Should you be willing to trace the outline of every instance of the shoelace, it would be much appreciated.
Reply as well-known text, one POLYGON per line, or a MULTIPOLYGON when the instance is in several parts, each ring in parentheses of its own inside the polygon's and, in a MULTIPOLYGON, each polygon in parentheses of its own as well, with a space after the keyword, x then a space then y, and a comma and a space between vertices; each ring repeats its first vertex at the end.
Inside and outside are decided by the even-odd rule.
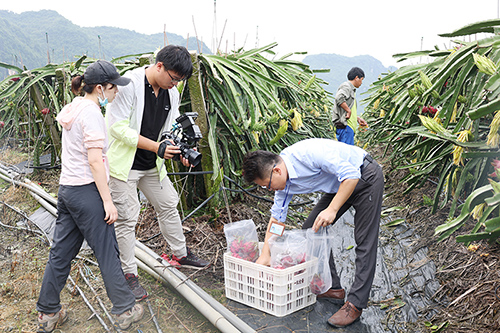
POLYGON ((354 310, 351 305, 350 303, 346 303, 343 308, 345 308, 346 313, 346 317, 349 317, 350 316, 350 312, 354 312, 354 310))
POLYGON ((127 280, 129 280, 129 284, 131 288, 131 289, 135 289, 138 285, 138 278, 136 277, 132 277, 127 280))

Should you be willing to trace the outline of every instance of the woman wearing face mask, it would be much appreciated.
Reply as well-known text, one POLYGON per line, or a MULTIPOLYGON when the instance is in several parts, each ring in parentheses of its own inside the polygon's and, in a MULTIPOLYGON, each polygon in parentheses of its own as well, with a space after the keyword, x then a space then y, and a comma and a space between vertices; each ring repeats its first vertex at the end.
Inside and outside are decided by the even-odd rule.
POLYGON ((143 307, 139 304, 135 304, 135 298, 126 282, 121 266, 113 222, 117 220, 117 211, 112 201, 107 182, 109 175, 106 155, 107 145, 107 136, 101 107, 112 101, 118 92, 118 86, 128 85, 130 79, 121 77, 112 63, 100 60, 88 67, 83 75, 72 79, 72 92, 78 96, 83 89, 84 96, 76 98, 62 109, 56 119, 62 127, 62 166, 58 199, 58 215, 53 240, 37 304, 39 332, 52 332, 56 326, 62 324, 67 318, 67 311, 60 303, 60 293, 65 284, 71 268, 71 262, 78 253, 84 238, 92 249, 98 261, 107 294, 113 304, 111 311, 115 319, 115 324, 121 329, 127 329, 132 323, 142 319, 143 307))

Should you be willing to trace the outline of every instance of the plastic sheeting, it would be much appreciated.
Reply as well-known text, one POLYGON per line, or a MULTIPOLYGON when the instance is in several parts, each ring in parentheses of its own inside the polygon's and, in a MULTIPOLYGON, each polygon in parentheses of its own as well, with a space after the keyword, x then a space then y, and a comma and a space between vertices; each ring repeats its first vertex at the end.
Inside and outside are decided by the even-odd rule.
MULTIPOLYGON (((56 217, 44 208, 40 207, 29 217, 31 221, 35 222, 39 227, 52 241, 53 237, 55 226, 56 217)), ((25 222, 23 221, 17 224, 24 227, 25 222)))
MULTIPOLYGON (((48 211, 43 207, 39 207, 29 218, 30 220, 37 224, 40 229, 45 233, 52 243, 55 229, 56 221, 57 218, 48 211)), ((81 247, 82 250, 89 250, 90 247, 85 239, 81 247)), ((20 221, 17 226, 24 226, 29 227, 30 224, 26 225, 25 221, 20 221)))
MULTIPOLYGON (((21 174, 29 174, 33 172, 32 161, 28 160, 29 161, 24 161, 11 167, 17 172, 21 174)), ((40 156, 40 168, 51 168, 50 164, 51 164, 51 154, 47 154, 45 155, 40 156)))
MULTIPOLYGON (((259 332, 263 333, 300 332, 370 332, 375 333, 408 331, 408 324, 418 319, 418 311, 431 303, 430 298, 439 289, 439 284, 434 276, 435 268, 434 263, 427 258, 427 248, 411 248, 414 241, 419 238, 414 231, 403 224, 395 228, 381 227, 377 257, 377 267, 373 284, 368 308, 363 311, 360 320, 344 328, 332 328, 327 323, 327 319, 337 311, 341 306, 319 299, 315 304, 281 318, 267 314, 231 300, 225 305, 239 317, 259 332), (399 303, 390 300, 394 298, 398 299, 399 303), (387 307, 382 310, 382 305, 387 307)), ((341 277, 342 286, 348 291, 354 277, 355 250, 349 246, 356 246, 353 235, 354 227, 353 211, 348 211, 332 228, 335 238, 333 249, 337 270, 341 277)), ((382 224, 388 222, 383 220, 382 224)))

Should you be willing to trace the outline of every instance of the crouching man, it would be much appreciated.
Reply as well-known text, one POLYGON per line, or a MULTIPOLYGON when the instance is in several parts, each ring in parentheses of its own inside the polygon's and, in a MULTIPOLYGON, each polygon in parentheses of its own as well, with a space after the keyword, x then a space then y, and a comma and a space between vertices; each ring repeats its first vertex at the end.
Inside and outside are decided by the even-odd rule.
POLYGON ((330 254, 330 266, 332 278, 332 288, 317 298, 345 305, 328 319, 328 324, 335 327, 344 327, 359 319, 363 309, 367 307, 368 300, 375 273, 380 217, 384 184, 382 168, 367 152, 358 147, 327 139, 306 139, 286 148, 278 155, 271 152, 259 150, 247 153, 243 163, 243 177, 247 182, 256 184, 276 192, 262 252, 257 262, 264 265, 270 265, 270 251, 268 241, 271 235, 270 228, 273 224, 285 222, 289 204, 294 194, 320 192, 324 193, 304 223, 303 229, 312 228, 315 232, 321 227, 325 227, 336 222, 351 206, 355 208, 354 227, 354 235, 356 243, 355 277, 346 299, 346 291, 342 288, 332 255, 330 254))

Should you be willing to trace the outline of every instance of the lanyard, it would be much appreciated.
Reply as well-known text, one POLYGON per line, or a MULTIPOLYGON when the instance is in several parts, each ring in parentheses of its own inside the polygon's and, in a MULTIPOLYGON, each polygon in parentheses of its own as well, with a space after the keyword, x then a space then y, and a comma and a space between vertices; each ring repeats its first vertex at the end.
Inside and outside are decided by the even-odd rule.
POLYGON ((282 220, 282 218, 284 210, 284 206, 285 206, 289 191, 290 186, 289 186, 288 182, 285 187, 285 197, 282 205, 279 221, 280 223, 282 220))

